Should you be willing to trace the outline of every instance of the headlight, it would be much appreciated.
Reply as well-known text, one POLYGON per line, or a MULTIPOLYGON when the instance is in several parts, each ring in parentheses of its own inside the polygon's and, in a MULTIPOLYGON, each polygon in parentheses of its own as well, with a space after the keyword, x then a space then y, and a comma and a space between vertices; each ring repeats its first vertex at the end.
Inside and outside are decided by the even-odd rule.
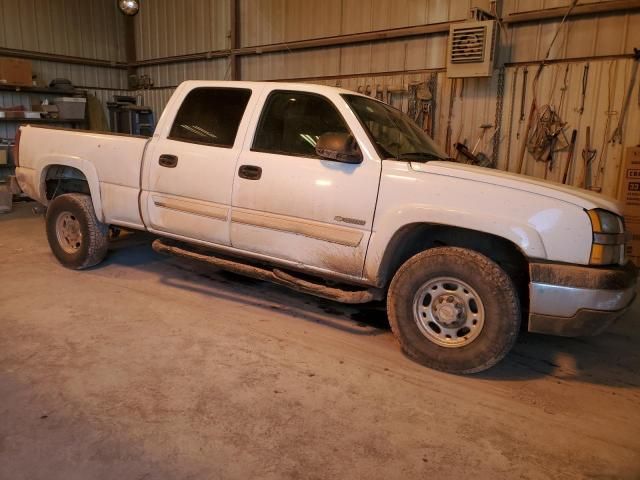
POLYGON ((619 216, 611 212, 600 209, 587 210, 592 226, 593 236, 590 260, 590 264, 595 265, 622 264, 626 262, 625 253, 625 236, 623 219, 619 216))

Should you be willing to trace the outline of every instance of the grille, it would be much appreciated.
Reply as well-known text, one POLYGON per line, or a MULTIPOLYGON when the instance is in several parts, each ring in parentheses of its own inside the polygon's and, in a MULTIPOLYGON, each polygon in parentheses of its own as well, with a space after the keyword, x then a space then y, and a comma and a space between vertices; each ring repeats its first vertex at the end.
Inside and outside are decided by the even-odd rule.
POLYGON ((472 27, 466 27, 456 28, 453 33, 451 53, 451 62, 455 64, 466 63, 482 63, 484 59, 485 46, 487 33, 486 32, 486 26, 476 26, 472 27))

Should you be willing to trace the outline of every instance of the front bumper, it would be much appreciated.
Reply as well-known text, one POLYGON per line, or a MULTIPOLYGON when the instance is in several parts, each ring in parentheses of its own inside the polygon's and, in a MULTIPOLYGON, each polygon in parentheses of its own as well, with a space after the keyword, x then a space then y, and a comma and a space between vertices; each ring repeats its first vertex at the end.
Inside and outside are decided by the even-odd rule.
POLYGON ((532 332, 566 336, 575 336, 596 335, 605 329, 625 312, 632 303, 636 295, 638 270, 631 261, 624 266, 616 267, 590 267, 550 263, 530 263, 530 308, 528 330, 532 332))

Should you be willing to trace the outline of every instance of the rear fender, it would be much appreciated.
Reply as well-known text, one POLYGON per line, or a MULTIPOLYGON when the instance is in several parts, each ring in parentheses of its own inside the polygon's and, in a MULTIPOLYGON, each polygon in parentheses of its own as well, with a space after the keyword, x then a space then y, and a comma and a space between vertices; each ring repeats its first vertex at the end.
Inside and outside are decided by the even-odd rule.
POLYGON ((38 189, 39 197, 44 204, 49 204, 46 195, 46 185, 45 183, 47 171, 50 167, 55 165, 72 167, 80 171, 86 178, 89 188, 93 205, 97 218, 104 222, 104 216, 100 192, 100 187, 97 172, 93 164, 86 160, 76 156, 48 155, 40 158, 38 162, 38 169, 40 172, 40 179, 38 189))

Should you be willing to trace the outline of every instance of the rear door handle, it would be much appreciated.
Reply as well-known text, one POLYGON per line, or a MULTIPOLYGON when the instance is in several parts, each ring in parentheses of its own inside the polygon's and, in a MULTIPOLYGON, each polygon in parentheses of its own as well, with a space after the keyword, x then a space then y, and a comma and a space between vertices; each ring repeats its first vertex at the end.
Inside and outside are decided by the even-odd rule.
POLYGON ((158 162, 160 166, 168 168, 175 168, 177 165, 178 161, 178 157, 174 155, 165 154, 161 154, 158 162))
POLYGON ((258 166, 250 165, 243 165, 239 167, 238 173, 239 177, 244 178, 250 180, 260 180, 262 172, 262 168, 258 166))

